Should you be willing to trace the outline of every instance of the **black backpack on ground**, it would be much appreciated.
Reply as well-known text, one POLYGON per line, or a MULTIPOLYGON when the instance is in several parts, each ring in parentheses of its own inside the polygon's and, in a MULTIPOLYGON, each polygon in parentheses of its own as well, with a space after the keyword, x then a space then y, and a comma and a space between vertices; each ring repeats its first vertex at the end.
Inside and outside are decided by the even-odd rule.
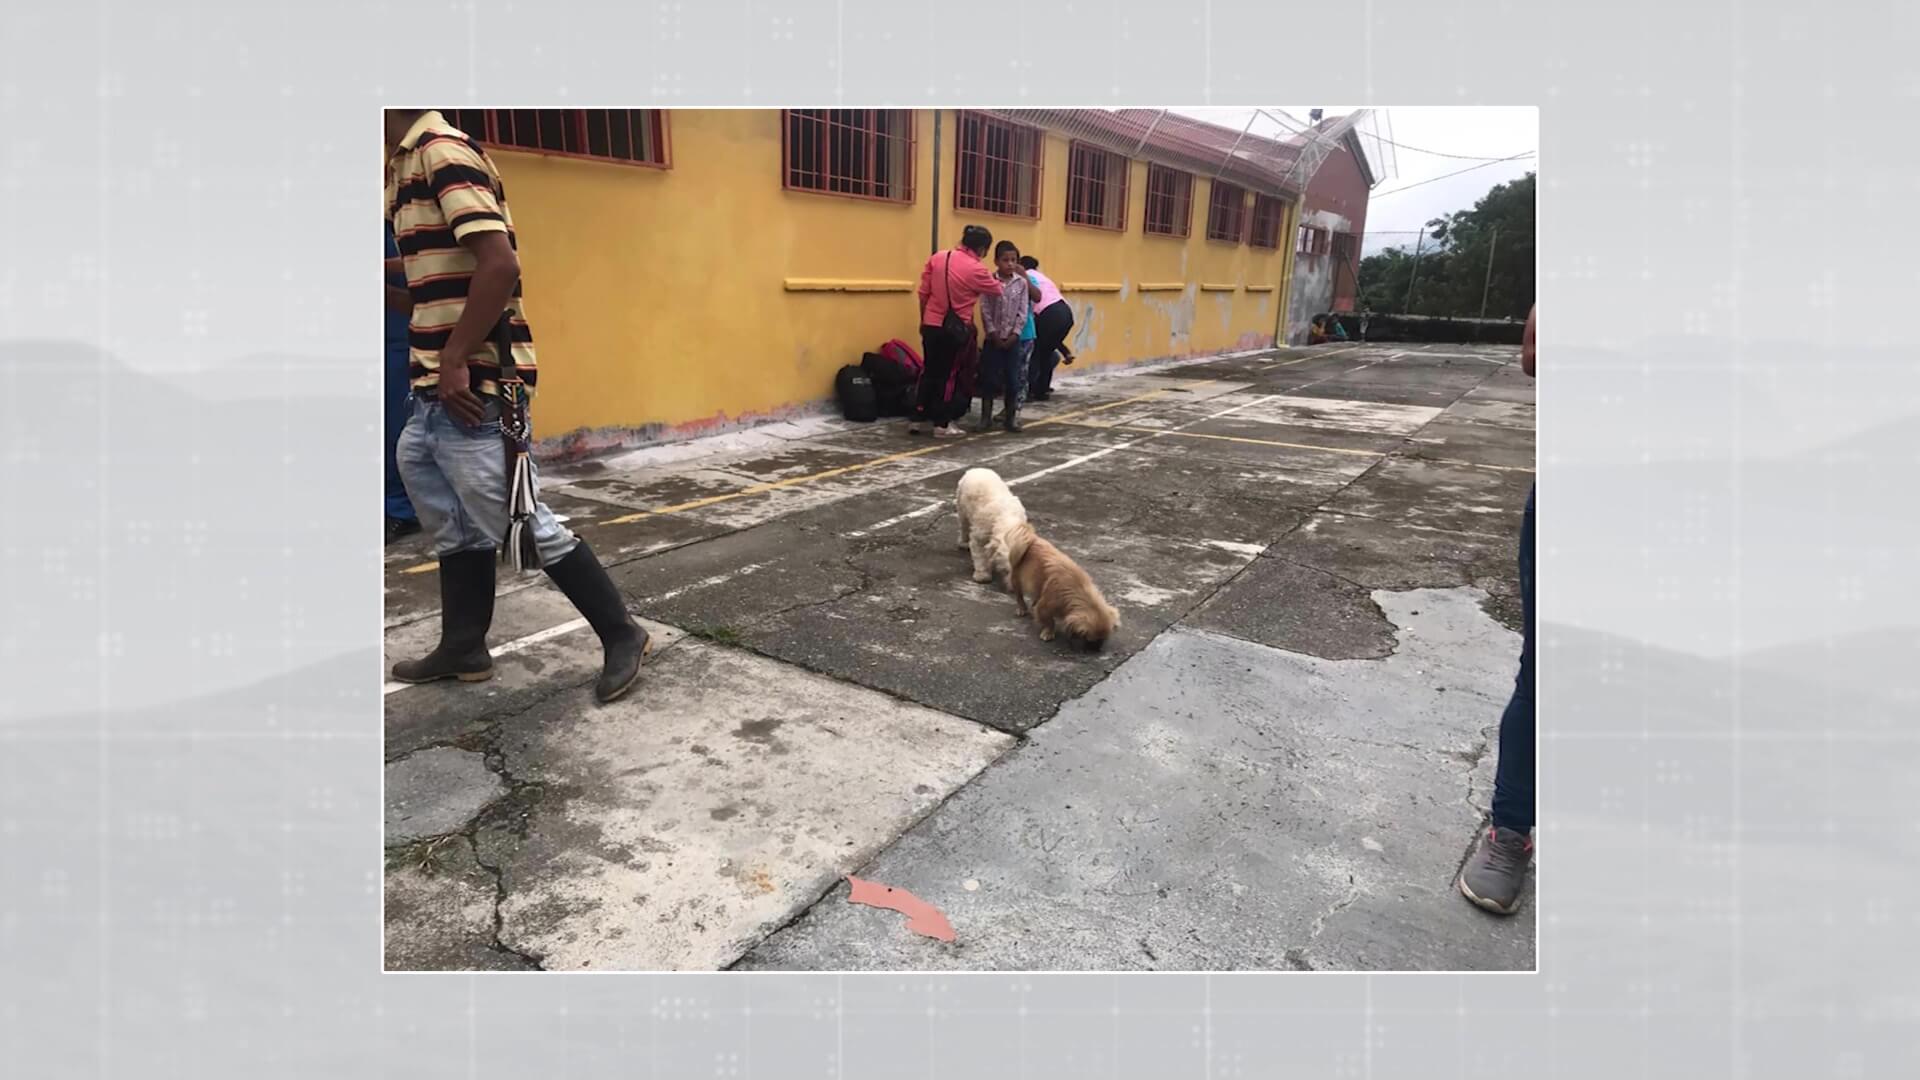
POLYGON ((839 369, 836 378, 836 394, 844 417, 851 421, 870 422, 877 419, 878 413, 874 383, 861 366, 848 365, 839 369))
POLYGON ((861 367, 872 381, 878 414, 882 416, 900 416, 908 414, 911 410, 916 379, 913 373, 897 362, 881 354, 871 352, 864 354, 861 367))

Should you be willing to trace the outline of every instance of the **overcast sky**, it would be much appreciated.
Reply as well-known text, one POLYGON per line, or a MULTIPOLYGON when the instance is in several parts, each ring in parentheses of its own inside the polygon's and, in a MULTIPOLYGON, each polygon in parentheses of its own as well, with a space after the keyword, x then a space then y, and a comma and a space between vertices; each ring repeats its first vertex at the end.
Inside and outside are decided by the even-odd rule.
MULTIPOLYGON (((1433 217, 1468 207, 1496 183, 1519 178, 1536 167, 1536 158, 1494 163, 1397 193, 1397 189, 1484 163, 1445 157, 1423 151, 1496 158, 1538 149, 1538 110, 1533 107, 1425 106, 1378 109, 1385 116, 1376 118, 1380 134, 1400 145, 1388 148, 1391 176, 1374 188, 1368 211, 1364 252, 1369 254, 1386 247, 1413 243, 1421 226, 1433 217)), ((1244 126, 1254 111, 1246 108, 1212 107, 1176 110, 1181 113, 1235 128, 1244 126)), ((1353 105, 1283 105, 1275 107, 1305 123, 1310 108, 1322 107, 1328 116, 1341 116, 1361 107, 1353 105)), ((1278 137, 1283 129, 1261 117, 1252 131, 1278 137)))

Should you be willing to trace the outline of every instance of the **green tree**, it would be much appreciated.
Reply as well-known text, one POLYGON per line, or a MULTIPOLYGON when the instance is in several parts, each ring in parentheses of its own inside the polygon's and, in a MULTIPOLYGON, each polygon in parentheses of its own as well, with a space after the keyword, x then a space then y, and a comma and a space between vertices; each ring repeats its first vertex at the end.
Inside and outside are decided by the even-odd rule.
POLYGON ((1487 316, 1524 318, 1535 299, 1535 219, 1536 175, 1530 172, 1518 180, 1494 186, 1471 207, 1428 221, 1426 240, 1420 244, 1417 270, 1413 250, 1396 248, 1362 259, 1357 276, 1360 304, 1374 311, 1432 315, 1478 316, 1484 284, 1487 316))

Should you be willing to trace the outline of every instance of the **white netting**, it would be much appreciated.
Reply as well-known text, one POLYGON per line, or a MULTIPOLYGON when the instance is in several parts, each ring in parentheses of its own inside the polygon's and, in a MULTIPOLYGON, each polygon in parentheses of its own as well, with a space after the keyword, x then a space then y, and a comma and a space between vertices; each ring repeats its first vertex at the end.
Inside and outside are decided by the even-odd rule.
POLYGON ((1276 107, 1249 108, 1149 109, 991 109, 984 112, 1143 160, 1230 182, 1266 194, 1290 197, 1300 195, 1329 154, 1342 151, 1347 131, 1355 129, 1377 183, 1391 171, 1390 158, 1382 158, 1379 151, 1392 149, 1380 140, 1375 113, 1366 109, 1317 124, 1304 123, 1276 107))

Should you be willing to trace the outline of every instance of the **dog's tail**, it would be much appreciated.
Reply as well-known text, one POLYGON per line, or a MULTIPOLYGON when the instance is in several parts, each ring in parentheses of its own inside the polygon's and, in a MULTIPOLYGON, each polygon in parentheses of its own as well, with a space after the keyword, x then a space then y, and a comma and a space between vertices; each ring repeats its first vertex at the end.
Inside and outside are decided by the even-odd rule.
POLYGON ((1009 572, 1020 564, 1038 537, 1030 523, 1023 520, 1005 529, 993 538, 992 544, 1001 550, 997 553, 1003 556, 1009 572))

